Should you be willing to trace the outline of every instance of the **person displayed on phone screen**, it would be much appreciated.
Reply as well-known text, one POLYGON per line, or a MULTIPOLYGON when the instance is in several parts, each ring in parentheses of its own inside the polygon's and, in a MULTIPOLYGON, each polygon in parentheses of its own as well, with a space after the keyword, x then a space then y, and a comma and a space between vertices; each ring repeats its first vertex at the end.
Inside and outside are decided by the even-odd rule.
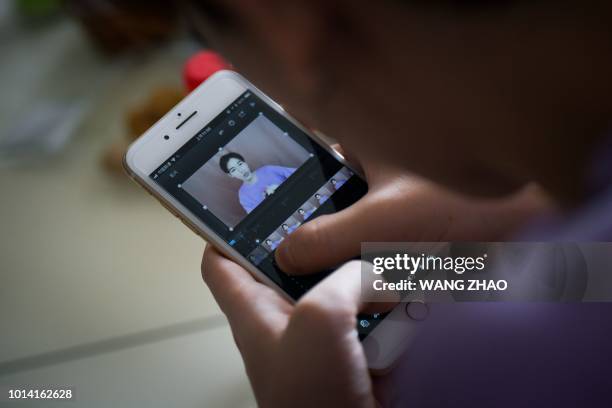
POLYGON ((329 197, 327 194, 315 193, 315 198, 319 204, 322 204, 326 202, 329 197))
POLYGON ((292 225, 290 225, 287 223, 283 223, 281 226, 284 233, 288 235, 290 234, 298 228, 299 224, 297 222, 292 225))
POLYGON ((331 184, 334 190, 338 190, 346 181, 346 179, 342 178, 337 178, 339 179, 333 178, 330 181, 331 184))
POLYGON ((300 217, 304 220, 308 219, 310 216, 315 210, 314 206, 312 209, 299 208, 297 212, 300 217))
POLYGON ((266 246, 271 250, 275 250, 282 241, 282 237, 277 239, 270 238, 266 239, 265 242, 266 246))
POLYGON ((243 183, 238 192, 239 198, 239 202, 246 212, 249 213, 255 208, 267 197, 273 194, 278 187, 297 169, 293 168, 274 165, 264 165, 256 170, 252 171, 242 155, 233 151, 222 156, 219 163, 222 170, 231 177, 241 180, 243 183))

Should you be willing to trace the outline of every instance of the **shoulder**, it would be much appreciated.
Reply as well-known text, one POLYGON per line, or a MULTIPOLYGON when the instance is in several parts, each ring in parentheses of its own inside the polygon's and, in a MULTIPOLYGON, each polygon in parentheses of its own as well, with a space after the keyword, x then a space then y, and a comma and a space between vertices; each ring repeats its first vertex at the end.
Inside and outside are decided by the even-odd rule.
POLYGON ((281 168, 280 166, 272 165, 264 165, 255 170, 255 173, 262 172, 269 172, 274 171, 277 169, 281 168))

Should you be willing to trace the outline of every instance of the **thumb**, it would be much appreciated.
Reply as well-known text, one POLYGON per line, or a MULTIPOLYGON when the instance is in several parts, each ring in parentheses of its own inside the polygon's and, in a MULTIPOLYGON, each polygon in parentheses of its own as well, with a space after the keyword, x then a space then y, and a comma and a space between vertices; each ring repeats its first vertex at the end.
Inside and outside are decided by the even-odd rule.
POLYGON ((362 216, 365 208, 361 201, 337 213, 321 216, 299 227, 280 244, 275 253, 276 261, 284 272, 298 275, 319 272, 339 265, 359 255, 360 251, 360 243, 365 240, 367 231, 366 218, 362 216))

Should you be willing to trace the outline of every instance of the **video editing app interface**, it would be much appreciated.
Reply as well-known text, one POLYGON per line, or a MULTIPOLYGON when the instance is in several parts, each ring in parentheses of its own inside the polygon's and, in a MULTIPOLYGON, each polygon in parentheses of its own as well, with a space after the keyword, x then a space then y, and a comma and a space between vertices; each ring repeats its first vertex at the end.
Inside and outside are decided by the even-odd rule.
MULTIPOLYGON (((274 252, 279 244, 302 224, 318 216, 339 211, 355 202, 367 192, 367 184, 294 125, 250 91, 246 91, 155 170, 150 176, 154 180, 241 254, 247 258, 296 300, 325 276, 326 272, 308 276, 292 277, 281 271, 275 263, 274 252)), ((379 316, 369 317, 360 316, 359 331, 363 337, 373 328, 379 316)))

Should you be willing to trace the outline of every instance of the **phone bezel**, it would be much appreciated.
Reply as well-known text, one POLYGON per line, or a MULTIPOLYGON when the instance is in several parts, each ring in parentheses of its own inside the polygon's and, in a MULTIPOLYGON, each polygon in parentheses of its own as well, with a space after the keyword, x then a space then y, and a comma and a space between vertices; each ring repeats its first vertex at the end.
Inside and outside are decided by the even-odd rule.
MULTIPOLYGON (((318 135, 305 127, 293 118, 278 104, 239 74, 233 71, 224 70, 216 73, 203 83, 159 120, 130 146, 124 158, 124 166, 129 176, 139 184, 188 227, 207 242, 212 244, 224 254, 235 261, 247 270, 258 280, 272 288, 289 302, 295 302, 285 291, 193 214, 176 199, 151 179, 149 175, 207 124, 245 91, 250 90, 284 117, 307 134, 312 139, 344 165, 363 178, 360 171, 347 162, 343 156, 335 150, 318 135), (193 118, 177 129, 178 125, 194 111, 198 112, 193 118)), ((394 319, 386 318, 362 341, 370 368, 378 371, 387 369, 403 350, 398 340, 404 343, 413 334, 411 328, 406 332, 406 320, 409 320, 403 311, 401 303, 390 315, 394 319)))

